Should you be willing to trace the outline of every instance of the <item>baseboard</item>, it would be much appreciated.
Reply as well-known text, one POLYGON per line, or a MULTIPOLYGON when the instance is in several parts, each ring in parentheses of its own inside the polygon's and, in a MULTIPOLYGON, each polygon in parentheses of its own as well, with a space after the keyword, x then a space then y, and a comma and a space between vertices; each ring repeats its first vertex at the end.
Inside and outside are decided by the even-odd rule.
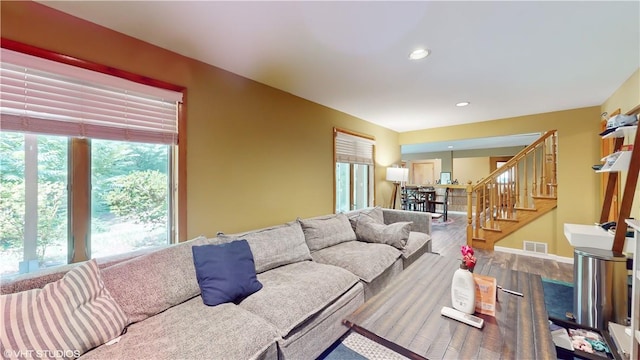
POLYGON ((548 259, 563 263, 572 264, 574 263, 574 259, 553 254, 544 254, 526 251, 519 249, 510 248, 506 247, 494 246, 494 251, 517 254, 518 255, 534 257, 548 259))

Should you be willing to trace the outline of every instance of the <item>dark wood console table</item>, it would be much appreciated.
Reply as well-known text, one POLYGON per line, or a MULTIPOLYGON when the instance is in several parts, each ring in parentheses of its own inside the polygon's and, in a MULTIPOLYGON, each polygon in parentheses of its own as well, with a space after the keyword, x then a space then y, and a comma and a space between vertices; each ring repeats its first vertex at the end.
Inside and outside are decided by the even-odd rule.
POLYGON ((556 359, 556 353, 548 326, 548 317, 544 302, 542 282, 539 275, 502 269, 497 266, 478 264, 475 269, 477 273, 496 277, 499 286, 523 293, 521 297, 498 291, 498 298, 496 316, 477 315, 485 320, 484 327, 479 329, 440 315, 441 306, 451 306, 450 289, 454 271, 459 268, 460 260, 432 254, 425 254, 396 278, 393 283, 358 309, 344 320, 345 325, 357 332, 405 356, 415 359, 473 359, 478 358, 501 359, 556 359))

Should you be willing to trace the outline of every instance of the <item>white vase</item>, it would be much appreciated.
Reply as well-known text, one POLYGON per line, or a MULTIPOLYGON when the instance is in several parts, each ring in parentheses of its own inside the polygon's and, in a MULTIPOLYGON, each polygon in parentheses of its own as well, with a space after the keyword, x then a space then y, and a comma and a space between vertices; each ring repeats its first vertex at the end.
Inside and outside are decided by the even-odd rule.
POLYGON ((473 314, 475 311, 475 284, 473 274, 462 264, 461 268, 456 270, 453 276, 451 288, 452 307, 467 314, 473 314))

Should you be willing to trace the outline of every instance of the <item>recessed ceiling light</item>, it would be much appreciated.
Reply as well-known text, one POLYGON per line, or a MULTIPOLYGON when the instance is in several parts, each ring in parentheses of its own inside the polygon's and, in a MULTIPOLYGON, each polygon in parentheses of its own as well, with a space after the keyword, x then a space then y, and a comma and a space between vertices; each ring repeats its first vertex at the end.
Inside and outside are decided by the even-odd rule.
POLYGON ((430 54, 430 50, 422 48, 415 50, 409 54, 409 59, 412 60, 418 60, 422 59, 426 57, 430 54))
POLYGON ((471 103, 466 101, 464 102, 460 102, 455 105, 458 107, 462 107, 467 106, 471 103))

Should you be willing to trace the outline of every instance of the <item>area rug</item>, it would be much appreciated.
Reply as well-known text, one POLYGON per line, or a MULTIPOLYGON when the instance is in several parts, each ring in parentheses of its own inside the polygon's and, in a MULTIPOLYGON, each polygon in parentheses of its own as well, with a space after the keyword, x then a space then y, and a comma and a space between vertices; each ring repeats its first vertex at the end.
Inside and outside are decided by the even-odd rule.
POLYGON ((545 305, 549 316, 560 319, 566 319, 566 313, 568 312, 573 313, 573 299, 574 291, 573 284, 565 282, 550 279, 542 278, 542 282, 544 293, 545 305))
POLYGON ((441 219, 432 219, 432 226, 443 226, 447 225, 452 224, 454 223, 454 219, 449 218, 445 222, 443 218, 439 218, 441 219))
POLYGON ((407 360, 407 358, 355 332, 350 332, 337 341, 317 359, 321 360, 407 360))

